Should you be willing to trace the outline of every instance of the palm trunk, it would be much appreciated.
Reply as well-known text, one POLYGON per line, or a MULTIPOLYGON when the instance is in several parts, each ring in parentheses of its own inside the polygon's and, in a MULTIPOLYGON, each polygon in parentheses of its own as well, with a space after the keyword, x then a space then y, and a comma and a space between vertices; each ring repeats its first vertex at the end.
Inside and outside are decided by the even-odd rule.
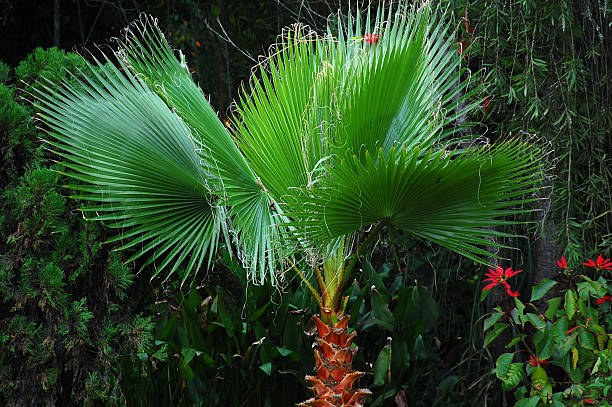
POLYGON ((355 381, 363 376, 364 372, 354 371, 352 367, 352 359, 358 348, 350 348, 356 335, 355 331, 348 335, 347 325, 350 318, 347 314, 336 319, 334 314, 330 319, 338 322, 326 323, 316 316, 312 317, 318 331, 317 346, 315 350, 316 376, 306 376, 306 381, 313 385, 314 397, 297 405, 307 407, 332 407, 336 406, 355 407, 363 406, 363 399, 372 393, 367 389, 354 389, 355 381))

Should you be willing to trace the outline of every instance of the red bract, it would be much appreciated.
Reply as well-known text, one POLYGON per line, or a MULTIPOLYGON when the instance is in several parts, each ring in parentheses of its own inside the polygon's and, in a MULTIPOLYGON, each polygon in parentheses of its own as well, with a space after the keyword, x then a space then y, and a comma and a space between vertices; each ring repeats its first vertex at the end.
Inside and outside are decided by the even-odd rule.
POLYGON ((595 402, 591 399, 586 399, 584 400, 587 404, 588 403, 593 405, 594 403, 595 402))
POLYGON ((491 96, 487 96, 484 100, 482 105, 484 113, 488 113, 490 112, 492 108, 490 105, 492 98, 491 96))
POLYGON ((367 34, 361 37, 366 40, 365 41, 365 42, 371 44, 376 44, 379 40, 379 35, 374 33, 370 33, 372 34, 367 34))
POLYGON ((548 364, 548 362, 544 359, 545 360, 540 360, 537 356, 533 355, 530 355, 530 359, 528 363, 532 366, 538 366, 546 364, 548 364))
POLYGON ((468 46, 469 45, 468 41, 463 40, 458 42, 457 41, 458 51, 458 52, 461 57, 464 51, 468 46))
POLYGON ((497 266, 495 270, 489 269, 489 273, 486 274, 488 278, 482 281, 492 281, 488 285, 484 287, 482 291, 491 289, 495 286, 499 284, 503 285, 506 289, 506 293, 512 297, 516 297, 519 295, 518 292, 512 292, 510 285, 505 281, 509 278, 523 271, 520 270, 513 271, 511 267, 504 270, 501 266, 497 266))
POLYGON ((570 329, 571 330, 566 331, 566 335, 567 335, 573 331, 581 327, 583 325, 581 325, 570 329))
POLYGON ((557 262, 558 266, 564 269, 567 269, 568 267, 567 262, 566 264, 566 260, 563 255, 560 261, 558 259, 557 262))
POLYGON ((598 299, 596 301, 597 304, 602 304, 608 301, 612 301, 612 296, 608 295, 605 295, 605 296, 598 299))
MULTIPOLYGON (((575 327, 570 329, 571 330, 566 331, 566 335, 581 327, 586 327, 586 325, 582 324, 580 325, 579 325, 575 327)), ((587 319, 587 321, 591 321, 592 319, 592 317, 591 317, 587 319)))
POLYGON ((587 260, 589 261, 582 264, 588 267, 592 267, 597 269, 598 270, 603 269, 612 270, 612 262, 608 259, 604 259, 601 254, 600 254, 596 261, 596 262, 591 259, 587 260))

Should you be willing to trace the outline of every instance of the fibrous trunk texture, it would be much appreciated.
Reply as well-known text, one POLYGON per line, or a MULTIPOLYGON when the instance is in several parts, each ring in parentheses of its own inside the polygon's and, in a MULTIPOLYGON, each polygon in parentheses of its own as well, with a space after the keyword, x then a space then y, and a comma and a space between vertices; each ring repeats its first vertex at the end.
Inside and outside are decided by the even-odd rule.
POLYGON ((363 406, 363 399, 372 393, 367 389, 354 389, 353 387, 357 379, 364 375, 364 372, 352 371, 352 359, 357 349, 351 349, 352 342, 357 334, 354 332, 347 336, 347 327, 349 316, 345 315, 339 318, 337 323, 328 325, 316 316, 312 317, 319 333, 316 339, 318 347, 314 350, 317 376, 306 376, 306 380, 313 385, 314 397, 298 405, 306 407, 332 407, 336 406, 355 407, 363 406))

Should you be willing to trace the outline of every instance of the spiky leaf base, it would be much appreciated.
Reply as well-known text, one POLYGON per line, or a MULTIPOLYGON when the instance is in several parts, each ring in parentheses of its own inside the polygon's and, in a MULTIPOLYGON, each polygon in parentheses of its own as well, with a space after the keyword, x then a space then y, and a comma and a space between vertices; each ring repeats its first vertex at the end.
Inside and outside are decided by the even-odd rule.
POLYGON ((349 316, 345 315, 340 318, 336 324, 328 325, 315 315, 313 319, 318 331, 318 336, 316 340, 318 347, 315 352, 317 376, 306 376, 306 380, 313 385, 312 389, 315 393, 314 397, 298 405, 305 407, 332 407, 336 406, 353 407, 363 406, 362 402, 365 397, 372 393, 367 389, 353 389, 356 380, 365 374, 352 369, 352 359, 357 349, 351 349, 351 344, 357 333, 347 334, 347 327, 349 316))

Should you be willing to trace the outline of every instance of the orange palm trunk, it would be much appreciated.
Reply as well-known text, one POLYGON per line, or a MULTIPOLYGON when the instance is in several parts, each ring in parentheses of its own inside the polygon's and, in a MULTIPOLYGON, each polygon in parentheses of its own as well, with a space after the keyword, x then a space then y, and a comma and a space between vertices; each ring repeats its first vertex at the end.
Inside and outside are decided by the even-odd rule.
POLYGON ((354 389, 355 382, 365 373, 352 370, 352 362, 353 356, 357 350, 356 348, 351 349, 351 345, 357 333, 347 334, 348 315, 339 316, 336 323, 327 324, 316 316, 312 317, 319 333, 316 339, 318 347, 315 351, 316 370, 317 376, 306 376, 306 380, 313 385, 314 397, 297 405, 307 407, 332 407, 336 406, 355 407, 363 406, 362 402, 365 397, 372 393, 367 389, 354 389))

